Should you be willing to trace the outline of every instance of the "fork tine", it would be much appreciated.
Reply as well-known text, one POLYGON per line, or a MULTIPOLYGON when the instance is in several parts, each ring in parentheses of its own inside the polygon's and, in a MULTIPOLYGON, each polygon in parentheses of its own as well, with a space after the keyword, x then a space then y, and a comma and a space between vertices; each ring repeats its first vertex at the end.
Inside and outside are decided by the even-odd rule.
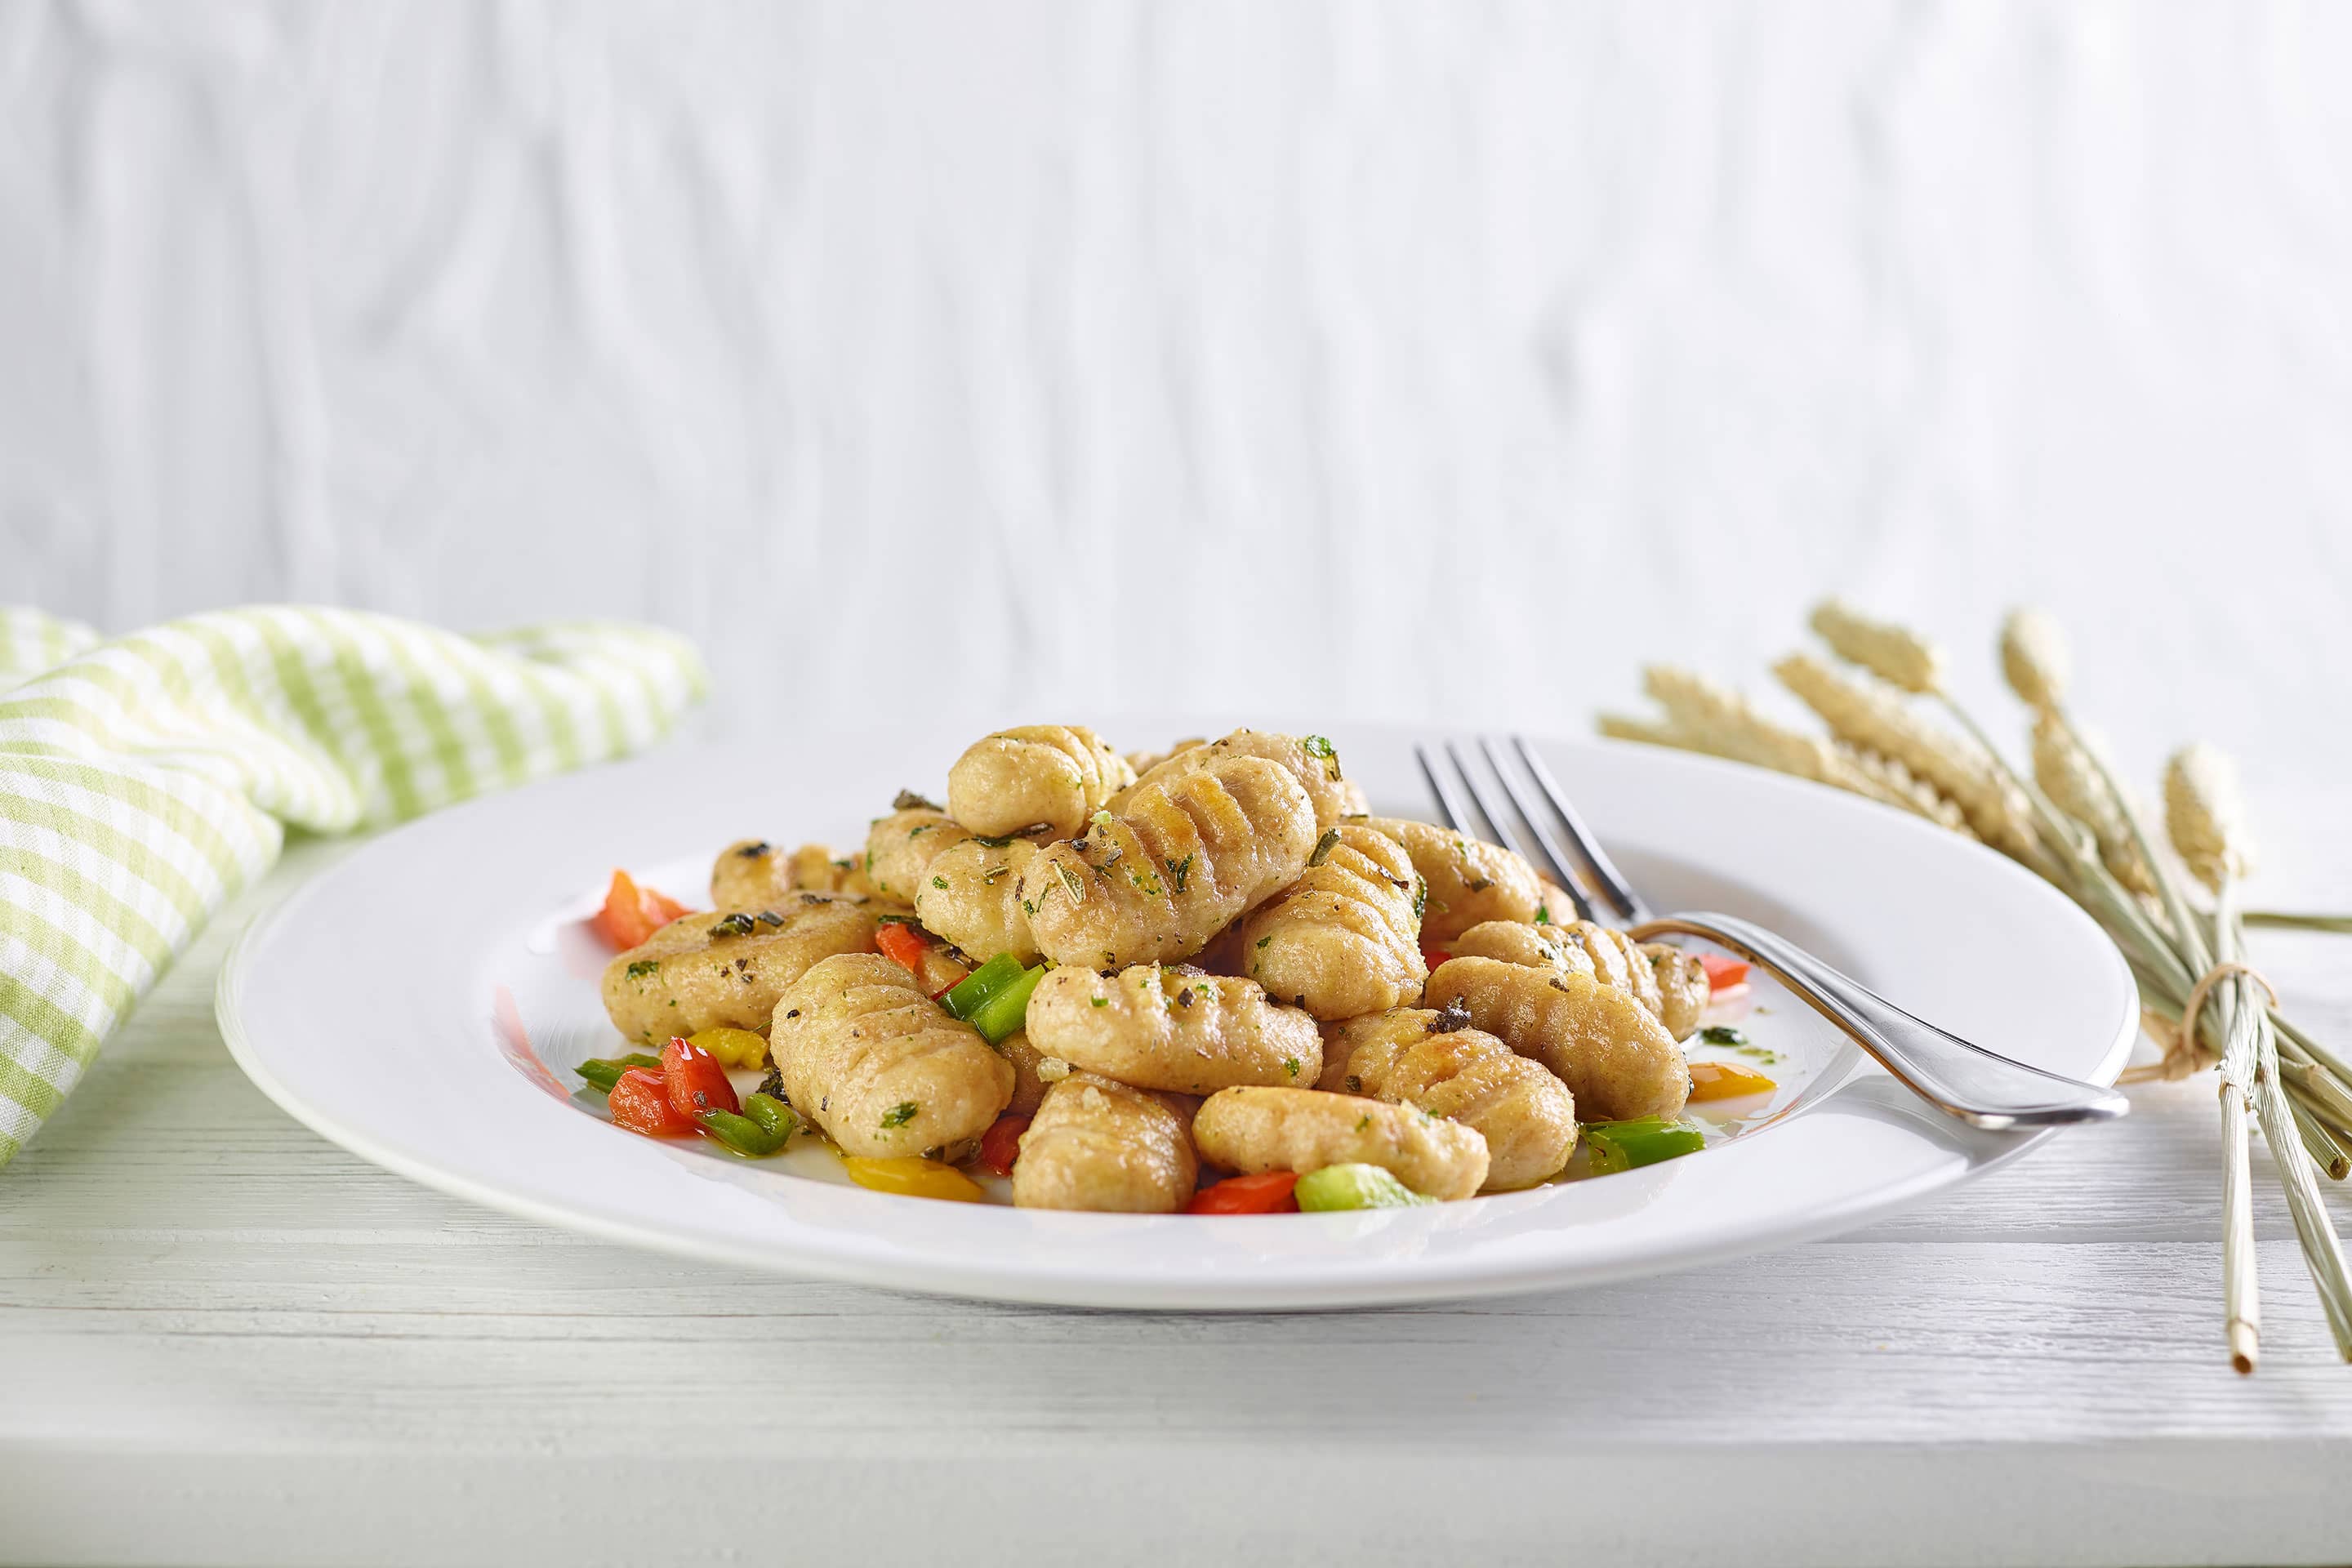
POLYGON ((1456 742, 1450 740, 1445 742, 1445 751, 1454 773, 1467 793, 1486 829, 1483 835, 1476 835, 1487 842, 1500 845, 1524 856, 1516 840, 1516 836, 1507 825, 1506 815, 1495 809, 1495 803, 1481 784, 1456 742))
MULTIPOLYGON (((1533 835, 1542 866, 1548 868, 1555 884, 1567 894, 1574 906, 1578 920, 1591 921, 1595 918, 1594 907, 1565 858, 1559 853, 1555 840, 1492 739, 1482 735, 1478 743, 1496 779, 1499 782, 1516 811, 1533 835)), ((1517 846, 1512 845, 1525 858, 1536 859, 1517 846)))
POLYGON ((1414 753, 1447 826, 1457 832, 1465 831, 1466 813, 1463 811, 1454 794, 1446 784, 1433 762, 1426 746, 1417 742, 1414 747, 1414 753))
POLYGON ((1626 879, 1609 858, 1544 763, 1523 736, 1514 735, 1511 740, 1523 764, 1566 830, 1578 853, 1591 872, 1591 879, 1625 922, 1637 923, 1649 919, 1649 910, 1626 879))

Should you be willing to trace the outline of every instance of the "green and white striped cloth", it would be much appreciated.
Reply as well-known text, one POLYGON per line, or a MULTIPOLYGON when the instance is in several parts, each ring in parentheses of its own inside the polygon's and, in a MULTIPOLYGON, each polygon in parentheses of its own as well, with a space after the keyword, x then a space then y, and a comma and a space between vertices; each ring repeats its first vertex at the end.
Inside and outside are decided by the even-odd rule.
POLYGON ((221 905, 277 859, 288 825, 328 835, 403 820, 447 803, 646 746, 704 693, 706 672, 692 646, 674 634, 623 623, 566 622, 471 637, 385 616, 345 610, 268 606, 201 614, 114 640, 36 610, 0 607, 0 1165, 8 1162, 70 1090, 103 1041, 221 905))

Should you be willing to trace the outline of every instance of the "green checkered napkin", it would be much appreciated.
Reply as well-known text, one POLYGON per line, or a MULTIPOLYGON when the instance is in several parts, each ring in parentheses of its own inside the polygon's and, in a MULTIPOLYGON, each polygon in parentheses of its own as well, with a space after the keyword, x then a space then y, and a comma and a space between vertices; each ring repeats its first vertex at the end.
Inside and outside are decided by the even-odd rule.
POLYGON ((0 1165, 12 1158, 75 1084, 102 1042, 219 907, 277 858, 287 825, 325 834, 394 822, 479 793, 639 749, 658 738, 704 690, 704 668, 690 644, 670 633, 620 623, 571 622, 470 637, 369 613, 265 606, 198 615, 113 640, 38 611, 0 607, 0 1165))

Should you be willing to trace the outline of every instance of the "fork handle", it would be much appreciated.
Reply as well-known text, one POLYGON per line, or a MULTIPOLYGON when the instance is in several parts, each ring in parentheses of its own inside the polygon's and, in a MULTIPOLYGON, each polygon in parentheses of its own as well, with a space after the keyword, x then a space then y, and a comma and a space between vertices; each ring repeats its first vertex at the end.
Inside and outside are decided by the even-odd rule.
POLYGON ((1714 941, 1771 973, 1790 990, 1837 1026, 1889 1072, 1942 1110, 1977 1128, 2000 1131, 2116 1118, 2126 1114, 2129 1101, 2116 1090, 2043 1071, 1985 1049, 1918 1018, 1790 942, 1741 919, 1712 912, 1679 912, 1631 927, 1630 934, 1642 941, 1667 934, 1695 935, 1714 941))

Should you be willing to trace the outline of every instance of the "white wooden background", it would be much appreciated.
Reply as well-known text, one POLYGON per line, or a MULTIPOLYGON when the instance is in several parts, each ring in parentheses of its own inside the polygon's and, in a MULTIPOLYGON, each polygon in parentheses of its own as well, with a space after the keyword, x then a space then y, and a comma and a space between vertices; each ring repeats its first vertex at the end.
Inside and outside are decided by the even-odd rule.
MULTIPOLYGON (((0 593, 120 627, 241 598, 334 599, 472 626, 581 612, 651 616, 702 634, 720 668, 720 731, 814 723, 908 701, 1042 717, 1167 706, 1579 729, 1658 654, 1752 672, 1825 587, 1933 625, 1973 656, 2013 599, 2053 605, 2083 644, 2084 700, 2137 773, 2192 732, 2246 759, 2273 902, 2352 903, 2344 672, 2352 656, 2352 7, 2250 4, 1909 5, 182 4, 0 2, 0 593)), ((2268 1174, 2261 1175, 2266 1363, 2240 1381, 2218 1354, 2214 1119, 2205 1087, 2150 1090, 2112 1139, 2072 1138, 1951 1199, 1847 1238, 1662 1281, 1451 1310, 1210 1321, 986 1309, 768 1281, 624 1252, 467 1208, 341 1155, 268 1106, 226 1059, 208 1009, 226 921, 183 963, 0 1185, 0 1560, 233 1561, 824 1559, 1351 1561, 2340 1562, 2352 1551, 2352 1372, 2332 1362, 2268 1174), (667 1499, 700 1486, 725 1502, 686 1518, 667 1499)), ((2341 943, 2270 937, 2258 952, 2300 1013, 2350 1030, 2341 943)), ((316 867, 297 856, 240 915, 316 867)))
POLYGON ((940 669, 1012 711, 1265 703, 1376 720, 1434 714, 1576 729, 1661 651, 1741 672, 1789 639, 1802 605, 1826 586, 1976 640, 2013 599, 2047 601, 2095 641, 2090 705, 2157 746, 2186 718, 2225 743, 2250 732, 2246 689, 2352 665, 2352 8, 2328 5, 971 4, 125 3, 0 2, 0 591, 120 627, 241 598, 333 599, 474 626, 583 611, 650 616, 706 634, 729 668, 727 712, 754 724, 863 710, 940 669), (1568 647, 1517 680, 1475 673, 1568 647))

